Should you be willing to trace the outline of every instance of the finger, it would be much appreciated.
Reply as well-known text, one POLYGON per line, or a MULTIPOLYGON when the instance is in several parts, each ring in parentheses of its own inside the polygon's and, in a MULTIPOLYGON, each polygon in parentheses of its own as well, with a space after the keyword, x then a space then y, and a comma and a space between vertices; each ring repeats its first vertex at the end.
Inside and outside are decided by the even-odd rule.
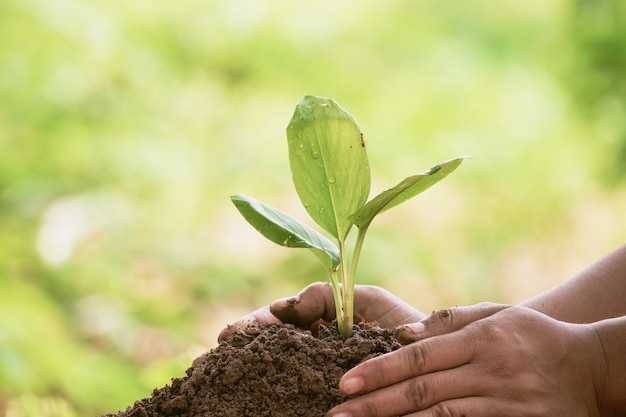
POLYGON ((294 297, 285 298, 277 300, 271 303, 268 310, 276 317, 283 322, 293 324, 297 326, 309 326, 313 323, 321 319, 327 322, 331 321, 336 317, 332 286, 328 283, 317 282, 309 285, 294 297))
POLYGON ((509 410, 505 410, 500 404, 496 404, 491 397, 473 396, 466 398, 461 398, 440 402, 425 410, 405 415, 405 417, 429 417, 452 416, 469 416, 492 417, 498 417, 504 415, 515 415, 509 410))
POLYGON ((229 324, 222 330, 218 336, 218 343, 230 339, 233 333, 250 325, 259 325, 263 323, 280 323, 281 321, 272 314, 268 306, 266 306, 244 316, 229 324))
POLYGON ((371 416, 382 417, 396 416, 427 409, 446 400, 457 398, 465 398, 480 395, 484 390, 484 386, 476 377, 476 372, 473 365, 466 365, 459 368, 427 374, 421 377, 411 378, 401 382, 369 393, 350 400, 332 409, 329 415, 340 415, 344 413, 349 415, 367 417, 371 416))
POLYGON ((375 320, 382 328, 394 328, 400 325, 409 323, 413 323, 424 318, 425 314, 421 312, 390 292, 377 286, 357 285, 355 288, 354 306, 356 314, 360 315, 365 321, 375 320))
MULTIPOLYGON (((229 339, 234 332, 249 325, 256 325, 264 323, 289 323, 300 327, 309 328, 315 332, 321 324, 328 325, 336 317, 332 288, 329 283, 317 282, 306 287, 296 296, 276 300, 269 305, 238 319, 224 328, 218 337, 218 342, 229 339)), ((358 289, 354 290, 357 295, 363 291, 358 289)))
POLYGON ((474 305, 449 308, 436 311, 427 317, 418 322, 405 325, 396 328, 394 335, 399 342, 403 344, 408 344, 423 339, 456 331, 475 321, 485 318, 505 309, 511 305, 496 304, 492 303, 481 303, 474 305))
POLYGON ((464 332, 456 332, 424 340, 404 346, 397 350, 366 361, 349 370, 341 379, 340 384, 341 391, 349 395, 369 392, 415 377, 421 376, 432 372, 455 368, 468 363, 472 360, 475 352, 475 346, 472 338, 467 338, 464 332))
MULTIPOLYGON (((376 321, 381 327, 393 328, 399 325, 415 322, 422 319, 425 315, 388 291, 376 286, 358 285, 355 288, 354 302, 355 322, 362 321, 376 321)), ((335 319, 336 313, 332 287, 328 282, 318 282, 309 285, 296 296, 277 300, 270 305, 270 310, 273 314, 284 322, 294 324, 301 327, 308 327, 317 320, 321 319, 328 323, 335 319)))

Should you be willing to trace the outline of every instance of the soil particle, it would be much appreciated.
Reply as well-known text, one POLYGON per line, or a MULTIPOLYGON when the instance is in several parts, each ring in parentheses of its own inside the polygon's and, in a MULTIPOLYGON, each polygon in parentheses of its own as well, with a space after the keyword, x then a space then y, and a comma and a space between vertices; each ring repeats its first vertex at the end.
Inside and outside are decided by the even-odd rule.
POLYGON ((116 414, 108 414, 101 417, 175 417, 323 417, 329 409, 347 399, 338 389, 339 380, 346 371, 364 360, 398 349, 401 345, 392 337, 392 331, 370 326, 355 326, 353 336, 343 341, 333 326, 329 328, 321 327, 318 337, 289 325, 265 324, 261 326, 251 326, 234 334, 230 340, 224 342, 195 361, 193 366, 187 369, 185 377, 172 379, 171 385, 154 390, 151 397, 136 401, 134 405, 116 414))

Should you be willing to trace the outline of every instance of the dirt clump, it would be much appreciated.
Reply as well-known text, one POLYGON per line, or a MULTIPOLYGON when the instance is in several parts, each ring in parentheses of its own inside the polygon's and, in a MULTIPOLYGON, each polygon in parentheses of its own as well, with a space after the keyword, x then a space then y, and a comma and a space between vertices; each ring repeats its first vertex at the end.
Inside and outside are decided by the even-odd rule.
POLYGON ((195 361, 193 366, 187 369, 185 377, 172 379, 171 384, 153 391, 151 397, 136 401, 134 405, 116 414, 109 414, 101 417, 305 417, 323 417, 329 409, 347 399, 338 389, 339 380, 346 371, 365 360, 397 349, 401 345, 394 339, 391 331, 374 326, 355 326, 353 336, 344 341, 339 335, 335 326, 328 328, 321 326, 318 337, 289 325, 265 324, 259 326, 251 326, 235 333, 231 339, 224 342, 195 361))

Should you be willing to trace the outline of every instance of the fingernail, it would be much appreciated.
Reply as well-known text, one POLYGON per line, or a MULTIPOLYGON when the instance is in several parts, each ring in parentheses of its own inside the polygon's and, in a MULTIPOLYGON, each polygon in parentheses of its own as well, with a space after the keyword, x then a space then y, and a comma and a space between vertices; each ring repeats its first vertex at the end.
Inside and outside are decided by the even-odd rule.
POLYGON ((410 324, 409 326, 414 333, 414 334, 418 334, 422 333, 425 329, 425 324, 424 326, 423 322, 418 322, 416 323, 410 324))
POLYGON ((423 338, 421 333, 425 330, 425 326, 422 322, 414 323, 398 327, 395 331, 394 334, 397 340, 404 344, 412 343, 423 338))
MULTIPOLYGON (((351 377, 341 382, 340 387, 343 392, 348 395, 354 394, 360 391, 364 387, 364 383, 361 377, 351 377)), ((340 414, 335 414, 334 416, 345 417, 340 414)), ((349 415, 344 416, 349 417, 349 415)))

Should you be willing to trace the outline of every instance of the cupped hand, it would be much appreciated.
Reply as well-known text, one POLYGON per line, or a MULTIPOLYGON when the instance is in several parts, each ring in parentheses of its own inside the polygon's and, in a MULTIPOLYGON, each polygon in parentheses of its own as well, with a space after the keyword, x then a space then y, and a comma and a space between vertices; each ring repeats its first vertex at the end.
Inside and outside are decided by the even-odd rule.
MULTIPOLYGON (((268 305, 238 319, 224 328, 218 337, 219 342, 230 338, 233 332, 246 326, 265 323, 289 323, 305 329, 316 331, 320 324, 329 324, 336 317, 332 286, 328 283, 317 282, 309 285, 295 296, 277 300, 268 305)), ((391 328, 410 323, 415 323, 426 316, 388 291, 376 286, 356 285, 355 290, 354 305, 355 321, 377 322, 381 327, 391 328)))
POLYGON ((597 416, 598 410, 594 381, 598 381, 598 361, 603 355, 597 344, 597 336, 591 325, 579 325, 560 322, 528 308, 483 304, 471 307, 458 307, 437 312, 417 324, 401 327, 396 333, 407 341, 416 340, 398 350, 364 362, 346 373, 341 380, 340 387, 345 394, 360 395, 332 409, 326 416, 345 417, 386 417, 404 415, 419 417, 452 416, 597 416))

